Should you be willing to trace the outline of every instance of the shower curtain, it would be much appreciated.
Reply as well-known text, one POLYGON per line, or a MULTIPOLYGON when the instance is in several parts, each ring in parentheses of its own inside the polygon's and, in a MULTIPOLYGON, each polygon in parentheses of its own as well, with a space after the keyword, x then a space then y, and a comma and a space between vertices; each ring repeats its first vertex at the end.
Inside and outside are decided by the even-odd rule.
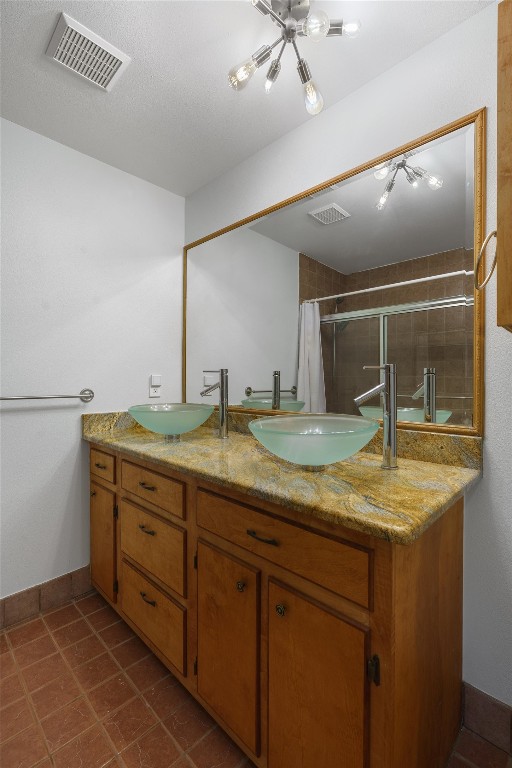
POLYGON ((303 303, 300 309, 299 354, 297 399, 305 402, 303 412, 324 413, 326 409, 324 375, 320 329, 320 321, 319 304, 315 303, 303 303))

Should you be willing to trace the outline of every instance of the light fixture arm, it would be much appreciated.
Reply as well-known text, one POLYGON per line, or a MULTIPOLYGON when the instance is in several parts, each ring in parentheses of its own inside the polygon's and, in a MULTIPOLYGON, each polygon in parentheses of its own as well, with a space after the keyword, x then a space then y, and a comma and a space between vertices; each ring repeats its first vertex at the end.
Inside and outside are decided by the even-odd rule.
POLYGON ((252 4, 258 11, 264 15, 270 15, 274 20, 278 24, 282 27, 286 26, 283 20, 272 8, 265 0, 252 0, 252 4))

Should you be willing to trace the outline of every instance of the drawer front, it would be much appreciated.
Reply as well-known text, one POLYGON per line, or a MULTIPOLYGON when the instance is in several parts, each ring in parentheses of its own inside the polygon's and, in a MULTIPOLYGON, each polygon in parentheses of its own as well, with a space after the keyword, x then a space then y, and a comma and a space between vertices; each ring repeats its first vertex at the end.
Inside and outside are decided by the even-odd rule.
POLYGON ((101 477, 111 483, 115 483, 115 457, 91 447, 90 456, 90 470, 91 474, 101 477))
POLYGON ((181 518, 185 518, 184 509, 184 488, 182 483, 155 472, 123 460, 122 465, 122 488, 134 494, 148 502, 157 506, 171 514, 181 518))
POLYGON ((120 506, 121 550, 152 574, 180 595, 185 596, 185 570, 186 532, 156 516, 132 504, 126 500, 122 500, 120 506))
POLYGON ((174 602, 123 560, 121 574, 121 608, 126 615, 155 645, 160 651, 181 673, 185 675, 185 650, 186 610, 174 602))
POLYGON ((252 508, 208 492, 197 491, 197 518, 199 526, 338 594, 366 608, 371 606, 370 551, 337 541, 273 518, 252 508))

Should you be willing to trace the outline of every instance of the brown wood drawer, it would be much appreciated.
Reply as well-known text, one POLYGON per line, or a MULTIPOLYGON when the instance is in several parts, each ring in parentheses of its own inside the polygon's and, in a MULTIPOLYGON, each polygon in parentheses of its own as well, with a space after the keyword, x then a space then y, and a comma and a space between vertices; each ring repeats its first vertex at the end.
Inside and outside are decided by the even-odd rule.
POLYGON ((127 563, 123 560, 121 572, 121 608, 126 615, 182 674, 185 674, 186 610, 173 601, 159 589, 141 575, 127 563))
POLYGON ((115 478, 116 460, 114 456, 103 452, 93 448, 90 449, 90 472, 95 475, 104 479, 111 483, 115 483, 115 478))
POLYGON ((161 474, 123 460, 122 465, 122 488, 174 515, 183 519, 185 517, 184 510, 184 488, 182 483, 167 477, 161 474))
POLYGON ((370 607, 372 602, 370 570, 371 566, 371 551, 341 542, 276 519, 254 509, 209 492, 199 490, 197 496, 197 521, 199 526, 338 594, 366 608, 370 607))
POLYGON ((180 595, 185 596, 185 568, 186 532, 178 527, 139 507, 134 505, 126 500, 121 500, 120 507, 121 549, 131 558, 169 587, 180 595))

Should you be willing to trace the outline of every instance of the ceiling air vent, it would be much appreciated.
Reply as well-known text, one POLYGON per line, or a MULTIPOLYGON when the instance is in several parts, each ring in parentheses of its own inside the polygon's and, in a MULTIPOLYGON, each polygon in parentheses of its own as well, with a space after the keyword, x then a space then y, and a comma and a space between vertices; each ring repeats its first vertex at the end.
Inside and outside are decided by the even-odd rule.
POLYGON ((351 216, 351 215, 335 203, 332 203, 307 213, 312 217, 324 225, 342 221, 351 216))
POLYGON ((100 37, 62 12, 46 52, 49 57, 104 90, 109 92, 131 60, 128 56, 100 37))

